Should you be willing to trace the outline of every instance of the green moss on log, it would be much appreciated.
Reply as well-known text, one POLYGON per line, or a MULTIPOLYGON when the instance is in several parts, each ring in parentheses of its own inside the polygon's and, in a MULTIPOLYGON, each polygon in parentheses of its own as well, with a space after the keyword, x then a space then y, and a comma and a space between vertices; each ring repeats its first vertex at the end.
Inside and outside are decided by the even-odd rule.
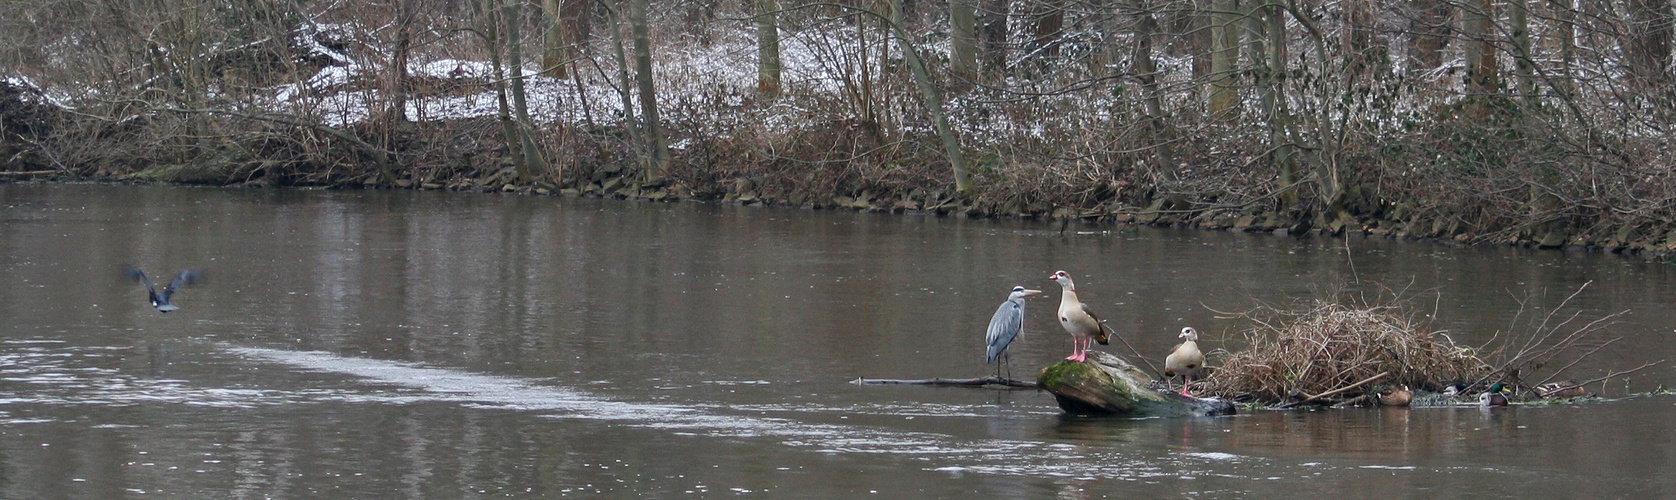
POLYGON ((1054 395, 1061 408, 1070 413, 1085 414, 1106 414, 1140 416, 1204 416, 1233 414, 1234 409, 1231 404, 1217 400, 1191 398, 1151 389, 1152 381, 1146 374, 1120 358, 1103 352, 1091 352, 1089 362, 1062 361, 1043 369, 1038 377, 1038 385, 1054 395))

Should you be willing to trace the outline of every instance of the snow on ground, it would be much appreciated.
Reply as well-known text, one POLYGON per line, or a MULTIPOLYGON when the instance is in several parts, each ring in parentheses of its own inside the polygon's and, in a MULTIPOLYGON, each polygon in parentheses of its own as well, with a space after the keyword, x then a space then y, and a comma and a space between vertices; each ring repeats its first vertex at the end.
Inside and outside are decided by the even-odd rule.
POLYGON ((38 85, 31 79, 25 76, 14 75, 5 77, 5 82, 14 86, 26 88, 35 91, 32 93, 26 93, 25 95, 35 95, 46 101, 46 103, 62 109, 75 109, 68 104, 64 98, 52 95, 52 93, 38 85))
MULTIPOLYGON (((693 45, 660 51, 654 64, 661 110, 671 119, 694 118, 679 115, 683 110, 716 114, 716 108, 744 107, 757 86, 756 45, 753 37, 736 32, 709 45, 693 45)), ((310 36, 298 36, 307 48, 332 63, 301 82, 272 87, 270 104, 279 109, 322 116, 327 125, 340 126, 364 121, 383 98, 373 85, 354 85, 359 81, 376 79, 376 69, 323 45, 310 36)), ((595 53, 598 65, 586 60, 574 67, 581 76, 562 80, 539 75, 530 60, 523 70, 531 118, 538 123, 597 121, 617 121, 623 112, 614 62, 605 50, 595 53)), ((494 91, 480 83, 493 78, 493 69, 488 62, 445 58, 409 62, 408 72, 412 77, 456 82, 475 92, 417 96, 408 99, 407 117, 412 120, 450 120, 497 116, 498 104, 494 91)), ((843 75, 855 61, 843 59, 856 51, 857 36, 847 27, 821 33, 819 37, 789 34, 782 38, 782 86, 792 92, 838 94, 855 75, 843 75)), ((796 117, 808 114, 794 107, 771 107, 764 121, 797 126, 796 117)), ((317 30, 340 30, 349 28, 324 25, 317 30)))

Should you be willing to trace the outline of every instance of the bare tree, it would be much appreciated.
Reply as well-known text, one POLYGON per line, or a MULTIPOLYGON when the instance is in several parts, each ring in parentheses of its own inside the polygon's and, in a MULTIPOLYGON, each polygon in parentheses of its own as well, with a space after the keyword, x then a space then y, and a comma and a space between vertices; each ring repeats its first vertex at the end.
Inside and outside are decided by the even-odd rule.
POLYGON ((1465 91, 1471 95, 1482 96, 1496 91, 1500 84, 1498 52, 1494 44, 1497 34, 1494 22, 1496 14, 1494 0, 1468 0, 1466 5, 1462 8, 1464 51, 1467 68, 1465 83, 1465 91))
MULTIPOLYGON (((503 10, 499 0, 481 0, 482 4, 474 3, 481 22, 481 32, 487 46, 493 75, 492 86, 495 93, 503 139, 506 145, 506 154, 513 162, 517 177, 520 182, 529 182, 533 177, 533 172, 522 147, 523 141, 518 122, 514 120, 506 83, 506 72, 502 65, 502 49, 506 41, 502 38, 503 10)), ((516 68, 512 70, 521 72, 521 68, 516 68)))
POLYGON ((637 87, 643 121, 643 131, 648 152, 649 169, 643 173, 645 179, 660 179, 666 177, 669 164, 669 154, 661 124, 653 73, 650 36, 648 22, 648 0, 629 0, 629 16, 632 34, 637 87))
POLYGON ((1671 0, 1627 0, 1626 5, 1628 12, 1628 33, 1621 43, 1626 62, 1631 72, 1644 81, 1657 82, 1668 80, 1672 54, 1673 13, 1671 0))
POLYGON ((998 78, 1007 73, 1009 65, 1008 48, 1009 19, 1011 2, 1006 0, 981 0, 979 15, 979 44, 983 59, 984 73, 991 78, 998 78))
POLYGON ((779 96, 781 89, 781 67, 779 30, 777 21, 779 8, 777 0, 756 0, 756 26, 758 50, 758 94, 764 97, 771 98, 779 96))
POLYGON ((1415 76, 1434 70, 1441 66, 1443 50, 1448 43, 1451 30, 1450 26, 1452 14, 1451 3, 1446 0, 1408 0, 1407 5, 1408 9, 1409 27, 1407 35, 1409 45, 1406 68, 1411 76, 1415 76))
POLYGON ((546 27, 543 37, 543 75, 555 78, 565 78, 571 63, 580 57, 588 39, 588 17, 594 0, 544 0, 542 6, 546 27))
POLYGON ((977 25, 976 16, 976 0, 949 0, 950 38, 950 60, 951 88, 956 92, 963 92, 971 87, 972 82, 976 80, 978 73, 977 25))
POLYGON ((503 6, 508 48, 507 53, 512 72, 511 83, 512 99, 518 127, 517 138, 523 161, 534 174, 544 174, 547 168, 533 137, 534 123, 529 113, 525 83, 526 77, 523 66, 521 28, 523 23, 522 6, 526 0, 507 0, 503 6))
POLYGON ((1216 0, 1211 4, 1210 21, 1210 87, 1207 108, 1212 119, 1227 121, 1235 117, 1235 109, 1238 99, 1238 85, 1236 80, 1235 69, 1239 54, 1239 39, 1236 24, 1239 15, 1237 0, 1216 0))

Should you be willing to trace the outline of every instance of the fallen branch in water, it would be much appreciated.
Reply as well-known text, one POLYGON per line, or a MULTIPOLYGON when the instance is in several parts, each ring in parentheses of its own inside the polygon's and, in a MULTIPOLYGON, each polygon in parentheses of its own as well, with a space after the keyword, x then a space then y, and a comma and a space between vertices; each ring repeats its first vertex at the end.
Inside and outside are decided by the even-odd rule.
POLYGON ((1036 388, 1037 384, 1032 381, 1026 381, 990 376, 975 378, 959 378, 955 379, 947 378, 917 379, 868 379, 862 376, 850 382, 857 385, 914 385, 937 386, 978 387, 995 385, 1022 388, 1036 388))
POLYGON ((1627 310, 1609 314, 1589 321, 1581 321, 1584 310, 1571 304, 1591 285, 1592 281, 1583 284, 1566 296, 1556 305, 1544 311, 1533 305, 1536 297, 1531 295, 1519 301, 1520 308, 1508 330, 1512 332, 1527 326, 1532 332, 1522 339, 1511 336, 1504 338, 1499 333, 1479 349, 1486 359, 1501 359, 1494 369, 1469 383, 1468 387, 1479 387, 1498 379, 1516 387, 1527 387, 1523 379, 1532 378, 1562 354, 1588 348, 1557 370, 1548 371, 1540 381, 1528 387, 1538 386, 1556 379, 1573 367, 1621 338, 1613 338, 1597 344, 1593 342, 1595 337, 1618 323, 1627 310))
POLYGON ((1368 383, 1383 379, 1391 374, 1388 372, 1382 372, 1373 376, 1343 387, 1312 396, 1300 401, 1289 403, 1279 406, 1280 409, 1290 408, 1306 404, 1348 391, 1352 390, 1368 383))
MULTIPOLYGON (((1647 362, 1637 368, 1609 373, 1606 375, 1585 381, 1577 384, 1577 387, 1584 387, 1590 384, 1598 382, 1602 382, 1609 379, 1624 375, 1628 375, 1650 367, 1659 365, 1667 361, 1662 359, 1657 361, 1647 362)), ((1603 392, 1605 390, 1603 385, 1603 392)))

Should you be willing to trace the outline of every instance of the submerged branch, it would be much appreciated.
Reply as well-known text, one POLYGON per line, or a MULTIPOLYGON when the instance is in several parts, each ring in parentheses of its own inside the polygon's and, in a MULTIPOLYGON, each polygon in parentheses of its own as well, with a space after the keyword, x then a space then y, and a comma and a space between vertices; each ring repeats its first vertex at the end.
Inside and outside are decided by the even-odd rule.
POLYGON ((868 379, 863 376, 849 382, 858 385, 913 385, 936 386, 981 387, 994 385, 1018 388, 1036 388, 1037 384, 1032 381, 1027 381, 991 376, 974 378, 943 378, 921 379, 868 379))
POLYGON ((1328 397, 1349 391, 1375 381, 1380 380, 1390 375, 1390 372, 1381 372, 1373 376, 1343 387, 1312 396, 1307 397, 1306 399, 1295 402, 1282 405, 1278 408, 1290 408, 1307 404, 1324 399, 1328 397))

